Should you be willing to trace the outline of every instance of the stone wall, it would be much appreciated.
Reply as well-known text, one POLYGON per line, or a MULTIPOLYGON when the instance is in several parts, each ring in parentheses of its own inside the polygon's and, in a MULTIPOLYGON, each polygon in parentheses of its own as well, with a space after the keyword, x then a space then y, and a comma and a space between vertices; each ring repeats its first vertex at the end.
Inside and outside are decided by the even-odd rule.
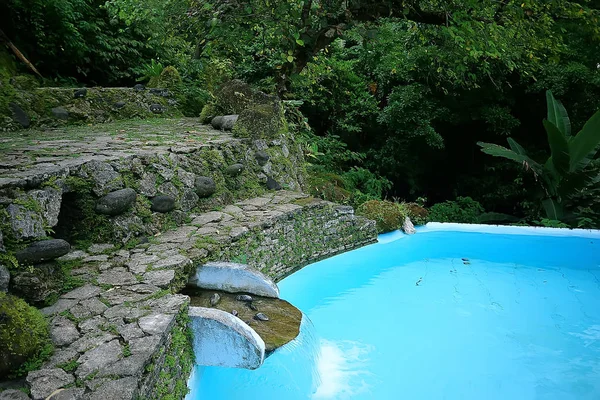
POLYGON ((165 117, 177 117, 182 115, 178 107, 177 95, 168 89, 147 89, 140 85, 135 88, 104 88, 100 87, 86 88, 54 88, 50 87, 38 88, 34 77, 17 76, 9 79, 9 83, 14 88, 8 97, 4 99, 5 104, 4 110, 0 110, 0 131, 14 131, 26 128, 55 127, 71 124, 86 124, 99 123, 136 118, 165 117))

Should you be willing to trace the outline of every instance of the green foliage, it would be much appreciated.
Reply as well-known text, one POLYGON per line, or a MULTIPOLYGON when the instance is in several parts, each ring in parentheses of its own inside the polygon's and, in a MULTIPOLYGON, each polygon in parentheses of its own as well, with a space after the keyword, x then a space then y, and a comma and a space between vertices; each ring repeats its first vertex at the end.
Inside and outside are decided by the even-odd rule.
POLYGON ((542 204, 549 220, 565 220, 565 209, 570 199, 588 186, 600 182, 599 170, 594 168, 587 168, 596 155, 600 141, 600 111, 596 112, 585 124, 582 130, 574 136, 571 135, 571 125, 567 112, 562 104, 555 99, 551 91, 547 91, 547 105, 548 111, 547 118, 542 122, 547 134, 548 144, 550 148, 550 155, 543 164, 535 161, 528 155, 527 151, 512 138, 508 139, 510 148, 487 143, 478 142, 484 153, 505 158, 520 164, 542 184, 545 194, 542 200, 542 204))
POLYGON ((537 221, 537 223, 541 226, 555 228, 570 228, 570 226, 569 225, 557 220, 547 219, 542 219, 541 221, 537 221))
POLYGON ((136 80, 139 82, 148 82, 148 86, 153 87, 157 87, 158 79, 161 75, 164 69, 163 65, 154 59, 152 59, 150 63, 143 64, 141 68, 141 72, 142 76, 136 80))
POLYGON ((479 218, 484 212, 483 207, 476 201, 469 197, 457 197, 456 201, 447 201, 436 204, 429 208, 429 220, 436 222, 479 223, 479 218))
POLYGON ((52 348, 49 335, 48 324, 43 315, 35 308, 30 306, 24 301, 14 296, 0 292, 0 340, 3 344, 0 349, 0 375, 5 376, 21 376, 40 367, 42 362, 52 354, 52 348))
POLYGON ((407 214, 406 210, 399 204, 394 202, 386 201, 371 200, 360 205, 356 210, 356 214, 375 221, 376 223, 378 233, 385 233, 399 229, 402 225, 407 214))

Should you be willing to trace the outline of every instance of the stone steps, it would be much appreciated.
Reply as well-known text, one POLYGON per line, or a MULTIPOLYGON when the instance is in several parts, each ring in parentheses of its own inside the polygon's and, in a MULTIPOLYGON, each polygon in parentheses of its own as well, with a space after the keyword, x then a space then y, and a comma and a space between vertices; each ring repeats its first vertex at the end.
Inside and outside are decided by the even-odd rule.
POLYGON ((355 216, 351 208, 312 198, 299 192, 279 191, 235 203, 216 211, 190 215, 191 222, 175 229, 155 234, 148 242, 129 249, 117 249, 96 244, 86 252, 78 250, 63 256, 62 260, 79 260, 79 265, 71 274, 87 284, 61 296, 55 304, 41 311, 51 319, 51 334, 57 350, 41 370, 30 373, 27 380, 31 386, 32 398, 44 399, 56 390, 65 389, 64 399, 160 399, 165 393, 172 393, 178 398, 184 397, 178 390, 184 390, 191 366, 191 349, 178 347, 179 340, 173 340, 186 332, 188 297, 176 293, 185 286, 194 266, 209 260, 242 261, 261 269, 267 275, 279 279, 296 269, 318 259, 376 241, 376 232, 374 222, 355 216))

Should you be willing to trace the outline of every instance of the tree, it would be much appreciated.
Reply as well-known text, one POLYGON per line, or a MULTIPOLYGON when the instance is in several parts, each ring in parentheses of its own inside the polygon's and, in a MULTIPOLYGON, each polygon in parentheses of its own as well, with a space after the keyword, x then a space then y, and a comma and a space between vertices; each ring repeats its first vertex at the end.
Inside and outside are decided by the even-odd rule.
POLYGON ((563 105, 555 99, 551 91, 547 91, 547 98, 548 114, 543 123, 551 153, 544 163, 540 163, 531 158, 523 147, 512 138, 508 139, 510 149, 494 144, 479 142, 483 152, 490 155, 505 158, 521 164, 525 170, 531 172, 542 185, 545 195, 542 201, 547 217, 552 220, 565 220, 565 204, 569 199, 583 190, 587 186, 600 182, 600 174, 597 169, 588 167, 598 151, 600 143, 600 111, 596 112, 587 122, 579 133, 573 136, 571 132, 571 124, 567 113, 563 105))

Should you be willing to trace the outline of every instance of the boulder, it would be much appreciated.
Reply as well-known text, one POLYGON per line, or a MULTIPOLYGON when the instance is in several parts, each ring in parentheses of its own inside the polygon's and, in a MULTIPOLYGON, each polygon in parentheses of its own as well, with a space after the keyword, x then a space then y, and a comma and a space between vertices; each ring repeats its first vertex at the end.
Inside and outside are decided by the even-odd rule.
POLYGON ((224 130, 225 131, 232 131, 238 118, 238 115, 227 115, 222 117, 220 129, 224 130))
POLYGON ((230 176, 232 177, 236 177, 240 175, 244 169, 244 165, 242 164, 237 163, 230 166, 226 169, 225 173, 230 176))
POLYGON ((123 108, 126 104, 126 102, 124 101, 119 101, 114 104, 114 108, 119 109, 123 108))
POLYGON ((277 191, 282 190, 282 188, 280 184, 272 178, 271 177, 267 177, 266 185, 269 190, 273 190, 277 191))
POLYGON ((43 223, 41 216, 33 211, 30 210, 21 205, 11 204, 5 209, 8 215, 9 221, 8 221, 12 229, 14 237, 17 239, 38 238, 46 236, 43 223))
POLYGON ((34 400, 43 400, 48 398, 54 391, 72 383, 74 383, 75 379, 72 375, 59 368, 54 368, 50 369, 43 369, 30 372, 27 377, 27 381, 31 388, 31 395, 34 400))
POLYGON ((68 253, 70 249, 69 243, 61 239, 51 239, 49 240, 44 240, 33 243, 24 249, 17 252, 15 255, 19 263, 27 265, 32 264, 37 264, 46 261, 52 260, 62 256, 68 253))
POLYGON ((278 100, 272 103, 251 105, 241 112, 233 130, 234 136, 244 138, 272 140, 276 139, 281 133, 287 129, 282 105, 278 100))
POLYGON ((273 281, 259 271, 247 265, 227 262, 209 262, 196 268, 196 272, 189 282, 189 285, 197 288, 213 290, 219 290, 232 293, 236 293, 240 292, 253 294, 266 297, 279 298, 279 289, 273 281))
POLYGON ((268 162, 270 158, 269 154, 265 151, 264 150, 260 150, 255 153, 255 157, 257 161, 260 166, 265 166, 268 162))
POLYGON ((113 216, 118 215, 128 210, 135 201, 137 196, 135 190, 127 188, 112 192, 99 199, 96 205, 96 212, 101 214, 113 216))
POLYGON ((42 216, 48 226, 53 227, 58 224, 58 218, 60 211, 62 199, 62 191, 51 187, 47 187, 42 190, 34 190, 29 193, 31 197, 40 207, 42 216))
POLYGON ((143 91, 145 90, 145 86, 142 84, 138 84, 134 85, 133 89, 137 91, 143 91))
POLYGON ((165 109, 162 105, 158 104, 152 104, 149 109, 150 109, 151 112, 155 114, 162 114, 165 110, 165 109))
POLYGON ((7 267, 1 264, 0 265, 0 292, 7 292, 8 290, 9 285, 10 281, 10 273, 7 267))
POLYGON ((403 223, 402 228, 403 232, 406 234, 411 235, 416 233, 416 230, 411 220, 408 216, 406 216, 403 223))
POLYGON ((232 368, 256 369, 262 365, 265 355, 265 344, 262 338, 251 328, 240 319, 227 312, 216 309, 197 307, 189 307, 190 326, 193 333, 193 346, 195 354, 195 361, 197 365, 208 366, 216 366, 232 368))
POLYGON ((205 198, 210 196, 216 192, 216 185, 213 179, 209 177, 204 177, 202 176, 195 179, 195 191, 197 195, 201 198, 205 198))
POLYGON ((85 98, 87 94, 87 88, 79 88, 81 89, 76 89, 74 92, 74 98, 76 99, 81 98, 85 98))
POLYGON ((26 394, 23 391, 19 390, 10 389, 2 392, 0 392, 0 400, 30 400, 30 397, 26 394))
POLYGON ((28 128, 32 122, 27 114, 18 104, 12 102, 8 105, 12 113, 12 118, 17 122, 24 128, 28 128))
POLYGON ((211 124, 214 129, 221 129, 223 122, 223 116, 216 116, 211 120, 211 124))
POLYGON ((51 109, 51 111, 55 118, 57 119, 64 120, 68 120, 69 118, 69 112, 65 109, 62 107, 56 107, 51 109))
POLYGON ((16 271, 11 272, 11 277, 10 288, 11 292, 26 300, 31 304, 43 305, 49 298, 58 295, 63 287, 63 275, 55 263, 41 263, 33 266, 33 268, 22 268, 16 271))
POLYGON ((151 210, 155 212, 167 213, 175 209, 175 199, 169 196, 163 195, 154 197, 151 201, 151 210))

